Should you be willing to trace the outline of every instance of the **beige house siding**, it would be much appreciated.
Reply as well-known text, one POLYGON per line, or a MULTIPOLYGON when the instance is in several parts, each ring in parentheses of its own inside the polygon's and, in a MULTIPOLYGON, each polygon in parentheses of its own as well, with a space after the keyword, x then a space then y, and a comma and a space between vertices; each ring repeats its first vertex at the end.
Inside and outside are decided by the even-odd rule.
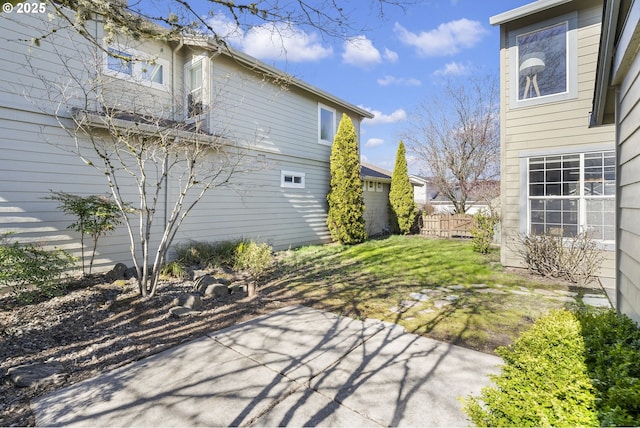
MULTIPOLYGON (((528 232, 528 207, 526 181, 526 161, 528 157, 552 154, 567 154, 614 149, 614 128, 610 126, 593 129, 587 128, 593 93, 598 52, 602 3, 597 1, 574 2, 544 11, 536 15, 502 24, 501 31, 501 168, 502 241, 501 260, 505 266, 521 266, 522 262, 513 249, 514 235, 528 232), (517 84, 510 79, 513 74, 510 69, 511 57, 514 53, 513 34, 520 29, 542 23, 561 15, 576 16, 575 38, 577 47, 575 54, 577 61, 577 81, 575 98, 526 106, 512 105, 511 86, 517 84)), ((614 277, 615 259, 613 251, 607 251, 601 275, 614 277)))
POLYGON ((636 54, 631 65, 619 87, 618 104, 618 148, 619 176, 618 185, 619 192, 618 199, 619 268, 618 291, 618 309, 633 318, 636 322, 640 322, 640 169, 640 55, 636 54))

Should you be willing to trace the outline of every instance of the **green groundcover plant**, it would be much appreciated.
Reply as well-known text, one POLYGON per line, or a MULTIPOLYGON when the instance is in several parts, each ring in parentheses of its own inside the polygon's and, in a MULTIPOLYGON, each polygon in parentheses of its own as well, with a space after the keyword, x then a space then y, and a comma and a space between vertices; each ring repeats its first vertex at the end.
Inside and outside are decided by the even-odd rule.
POLYGON ((638 426, 640 422, 640 330, 629 318, 611 311, 600 313, 588 313, 557 310, 540 319, 511 345, 497 350, 505 363, 500 374, 492 378, 494 385, 483 389, 479 397, 470 397, 465 404, 465 410, 477 426, 638 426))

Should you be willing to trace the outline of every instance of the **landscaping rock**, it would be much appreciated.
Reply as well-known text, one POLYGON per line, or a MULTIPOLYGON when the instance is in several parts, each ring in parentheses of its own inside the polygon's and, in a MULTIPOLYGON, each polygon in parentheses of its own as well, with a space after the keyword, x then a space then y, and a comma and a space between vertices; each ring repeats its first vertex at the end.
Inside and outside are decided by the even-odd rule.
POLYGON ((454 294, 453 294, 445 297, 446 300, 451 301, 455 301, 459 299, 459 296, 454 294))
POLYGON ((434 302, 434 306, 436 309, 440 309, 444 307, 445 306, 451 305, 452 302, 447 300, 437 300, 434 302))
POLYGON ((58 362, 48 362, 19 366, 10 368, 7 373, 10 380, 18 387, 23 387, 40 386, 56 382, 64 377, 62 364, 58 362))
POLYGON ((410 293, 410 297, 418 301, 427 301, 431 298, 427 295, 422 293, 410 293))
POLYGON ((197 311, 202 308, 202 304, 200 296, 192 294, 185 294, 178 297, 174 300, 174 305, 181 306, 193 310, 197 311))
POLYGON ((231 294, 240 293, 247 293, 247 285, 243 284, 234 284, 228 287, 231 294))
POLYGON ((177 306, 170 309, 169 312, 172 316, 178 318, 182 318, 191 315, 194 311, 189 308, 182 306, 177 306))
POLYGON ((583 303, 586 305, 597 307, 603 307, 610 308, 611 306, 610 302, 609 302, 608 298, 602 295, 590 294, 585 294, 582 299, 583 303))
POLYGON ((222 297, 229 294, 229 290, 227 286, 223 284, 219 283, 216 283, 205 286, 207 287, 201 292, 206 296, 222 297))
MULTIPOLYGON (((486 288, 489 286, 486 284, 482 283, 480 284, 470 284, 470 287, 475 288, 486 288)), ((501 287, 501 285, 496 284, 496 286, 501 287)))
POLYGON ((566 290, 553 290, 556 294, 560 294, 566 296, 575 297, 579 295, 577 294, 579 293, 566 290))
POLYGON ((457 284, 455 285, 451 285, 446 288, 448 288, 452 290, 462 290, 466 288, 462 285, 457 284))
POLYGON ((417 303, 416 301, 410 300, 402 300, 399 305, 404 308, 410 308, 416 305, 417 303))
POLYGON ((205 274, 205 275, 197 277, 197 278, 194 283, 194 290, 197 292, 203 293, 208 286, 210 285, 219 283, 219 282, 216 278, 209 274, 205 274))
POLYGON ((122 263, 117 263, 110 271, 106 273, 105 277, 106 281, 111 282, 118 280, 126 279, 125 274, 128 269, 126 265, 122 263))
POLYGON ((127 269, 126 270, 124 274, 124 279, 130 280, 131 279, 137 279, 138 275, 137 270, 135 267, 131 267, 127 269))
POLYGON ((189 271, 189 275, 191 280, 196 281, 200 278, 206 276, 204 275, 208 275, 208 271, 207 270, 199 269, 193 269, 189 271))

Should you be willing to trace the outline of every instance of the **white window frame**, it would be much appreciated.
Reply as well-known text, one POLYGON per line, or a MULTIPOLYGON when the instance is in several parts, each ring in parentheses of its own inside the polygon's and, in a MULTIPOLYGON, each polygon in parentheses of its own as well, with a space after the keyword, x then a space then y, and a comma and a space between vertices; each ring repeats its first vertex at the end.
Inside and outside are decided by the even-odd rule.
POLYGON ((103 73, 107 75, 139 84, 160 90, 167 90, 170 70, 170 63, 163 59, 154 57, 148 54, 133 49, 115 45, 110 45, 105 47, 103 73), (125 73, 109 68, 109 60, 114 58, 107 53, 110 51, 114 51, 123 56, 129 56, 131 59, 129 66, 131 73, 125 73), (145 75, 145 66, 152 65, 155 67, 161 67, 162 71, 162 83, 152 81, 153 76, 157 75, 157 71, 147 78, 145 75))
POLYGON ((578 98, 578 73, 577 12, 568 13, 546 21, 514 30, 509 32, 508 36, 509 42, 509 92, 510 108, 516 108, 527 107, 578 98), (564 92, 519 100, 519 55, 517 43, 517 37, 542 30, 563 23, 567 23, 566 46, 566 70, 567 88, 564 92))
MULTIPOLYGON (((587 195, 585 191, 585 156, 590 154, 605 153, 610 153, 614 152, 614 148, 609 147, 603 148, 598 147, 577 152, 556 150, 538 153, 528 152, 521 154, 521 220, 521 233, 531 233, 531 204, 532 200, 573 199, 577 201, 578 205, 578 215, 577 224, 578 232, 583 232, 589 230, 589 226, 587 216, 587 202, 590 200, 613 200, 615 206, 615 201, 616 195, 587 195), (577 195, 573 196, 530 196, 530 184, 529 180, 530 176, 529 165, 532 158, 557 156, 561 155, 566 156, 579 156, 579 172, 580 176, 577 185, 579 191, 577 195)), ((614 235, 613 239, 593 239, 598 243, 600 248, 609 251, 613 250, 615 245, 615 215, 612 216, 614 235)))
POLYGON ((301 172, 297 172, 291 171, 281 170, 281 182, 280 186, 283 188, 295 188, 304 189, 306 185, 306 174, 301 172))
POLYGON ((205 93, 207 74, 205 68, 205 58, 200 56, 193 59, 193 60, 184 66, 184 85, 185 89, 184 94, 184 112, 186 119, 195 120, 202 116, 205 112, 205 107, 209 103, 205 93), (195 92, 200 90, 201 107, 202 111, 192 116, 189 111, 189 96, 195 92), (202 81, 200 87, 190 88, 190 75, 191 71, 199 67, 200 67, 202 77, 202 81))
POLYGON ((321 144, 331 146, 336 133, 336 120, 337 114, 335 109, 325 105, 321 103, 318 103, 318 143, 321 144), (325 110, 333 114, 333 119, 331 123, 332 128, 330 132, 330 140, 322 139, 322 110, 325 110))
POLYGON ((382 192, 383 190, 383 183, 381 182, 377 182, 376 185, 376 192, 382 192))

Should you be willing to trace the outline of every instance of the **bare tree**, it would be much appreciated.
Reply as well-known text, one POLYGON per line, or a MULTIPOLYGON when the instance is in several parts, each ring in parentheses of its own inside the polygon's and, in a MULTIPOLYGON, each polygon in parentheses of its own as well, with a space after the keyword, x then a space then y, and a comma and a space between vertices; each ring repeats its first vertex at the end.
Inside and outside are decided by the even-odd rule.
MULTIPOLYGON (((295 0, 287 3, 277 0, 246 1, 224 0, 207 0, 203 10, 195 7, 192 2, 184 0, 168 0, 162 3, 163 13, 149 1, 105 0, 46 0, 64 20, 64 26, 72 29, 98 46, 102 44, 92 36, 92 32, 86 28, 86 24, 97 17, 104 22, 107 35, 126 35, 135 39, 150 38, 175 38, 188 33, 207 34, 223 46, 227 43, 210 24, 209 18, 226 12, 240 29, 266 23, 281 24, 310 28, 330 37, 337 37, 345 39, 360 32, 367 31, 367 27, 359 26, 357 18, 363 15, 363 5, 359 3, 351 3, 346 0, 295 0), (69 15, 68 10, 75 12, 69 15)), ((386 7, 391 5, 403 9, 416 0, 376 0, 366 4, 378 18, 383 18, 386 7)), ((34 39, 37 43, 52 34, 44 31, 34 39)))
MULTIPOLYGON (((58 124, 69 136, 72 143, 55 139, 48 142, 75 154, 86 164, 96 169, 105 179, 122 216, 128 235, 132 260, 136 269, 139 291, 142 297, 155 296, 161 268, 166 262, 168 251, 181 225, 189 213, 208 191, 216 187, 229 186, 234 175, 266 168, 263 162, 248 158, 254 141, 237 141, 221 125, 214 131, 205 127, 202 122, 184 118, 181 98, 173 99, 168 92, 154 91, 134 82, 125 82, 102 73, 100 52, 91 60, 90 49, 79 57, 82 61, 65 56, 62 46, 73 45, 68 43, 51 43, 49 47, 58 54, 65 73, 52 73, 37 66, 29 56, 30 71, 46 89, 27 88, 25 95, 45 113, 53 116, 58 124), (167 209, 165 219, 159 215, 166 203, 167 209), (77 68, 79 62, 84 66, 77 68)), ((215 107, 213 99, 210 105, 200 107, 202 117, 215 107)))
POLYGON ((431 177, 441 193, 452 202, 456 213, 466 213, 470 197, 486 199, 490 198, 489 189, 495 194, 496 187, 489 184, 499 177, 500 154, 499 133, 499 92, 497 82, 491 78, 468 80, 465 84, 455 85, 450 82, 444 87, 444 98, 423 102, 413 114, 410 127, 403 135, 409 150, 421 163, 421 173, 431 177))

